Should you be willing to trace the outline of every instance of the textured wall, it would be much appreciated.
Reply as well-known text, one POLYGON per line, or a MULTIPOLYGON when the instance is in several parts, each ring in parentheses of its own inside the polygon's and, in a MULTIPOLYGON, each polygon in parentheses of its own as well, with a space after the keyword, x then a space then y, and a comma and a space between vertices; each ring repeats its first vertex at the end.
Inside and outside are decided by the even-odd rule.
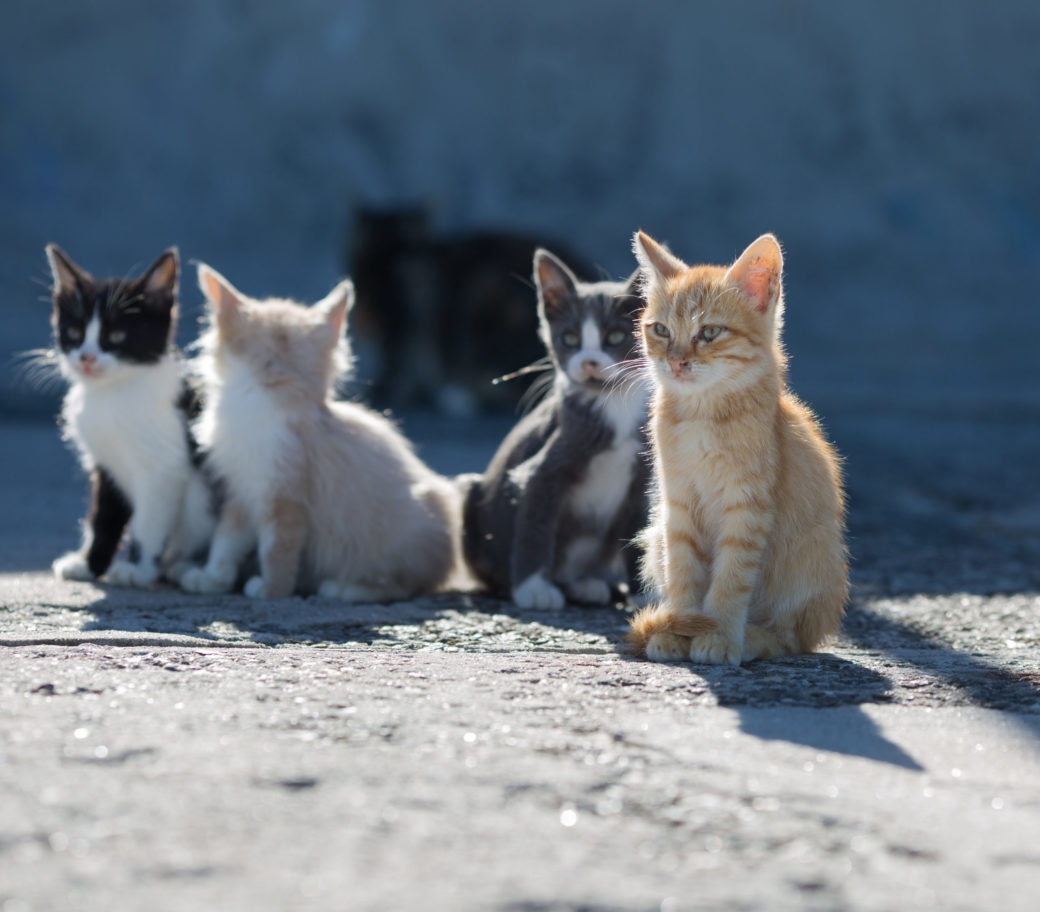
MULTIPOLYGON (((856 393, 882 403, 897 397, 951 400, 1035 397, 1040 314, 1032 284, 1040 262, 1040 7, 1032 1, 843 3, 739 0, 722 4, 580 0, 499 4, 460 0, 382 2, 191 0, 161 5, 119 0, 7 0, 0 12, 0 360, 0 395, 7 406, 33 402, 5 364, 13 351, 45 343, 47 310, 32 277, 45 277, 42 245, 54 239, 95 273, 123 273, 176 242, 185 257, 209 260, 247 292, 318 297, 337 276, 353 204, 432 201, 445 229, 495 224, 547 231, 570 240, 616 275, 632 269, 628 240, 636 225, 664 238, 687 260, 726 261, 764 229, 779 233, 788 254, 788 336, 796 382, 812 395, 856 393)), ((183 296, 193 314, 201 297, 190 280, 183 296)))

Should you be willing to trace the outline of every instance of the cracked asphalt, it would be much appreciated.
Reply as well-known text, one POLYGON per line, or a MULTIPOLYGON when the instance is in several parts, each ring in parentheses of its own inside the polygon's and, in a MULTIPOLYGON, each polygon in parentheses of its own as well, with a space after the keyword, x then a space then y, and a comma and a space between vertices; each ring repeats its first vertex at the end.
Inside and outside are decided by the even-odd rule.
MULTIPOLYGON (((55 581, 46 569, 52 557, 73 545, 86 488, 52 425, 6 421, 0 457, 0 911, 55 909, 468 909, 514 912, 718 909, 1035 909, 1040 886, 1040 429, 1035 407, 821 410, 847 462, 854 591, 842 636, 821 654, 730 668, 637 662, 618 650, 628 617, 622 608, 530 612, 476 594, 447 595, 388 605, 348 606, 314 597, 260 604, 240 596, 200 597, 165 589, 143 592, 55 581)), ((468 424, 412 415, 405 424, 428 461, 443 472, 480 470, 503 429, 502 421, 468 424)))

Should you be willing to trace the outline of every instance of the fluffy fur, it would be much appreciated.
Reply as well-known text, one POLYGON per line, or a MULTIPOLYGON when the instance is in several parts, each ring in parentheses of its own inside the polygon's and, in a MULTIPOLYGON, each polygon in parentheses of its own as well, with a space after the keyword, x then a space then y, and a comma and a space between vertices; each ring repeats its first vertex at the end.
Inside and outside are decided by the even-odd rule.
POLYGON ((549 395, 507 435, 484 474, 469 481, 464 502, 464 554, 473 573, 486 587, 526 608, 560 608, 566 600, 604 605, 617 595, 611 584, 623 581, 634 588, 636 573, 635 549, 629 544, 646 521, 648 469, 644 456, 648 389, 641 374, 624 374, 636 352, 635 320, 641 306, 633 281, 581 283, 563 262, 541 249, 533 257, 541 334, 549 354, 552 387, 549 395))
POLYGON ((226 498, 207 565, 185 575, 184 588, 200 592, 225 591, 232 588, 246 554, 257 549, 261 573, 245 582, 246 595, 275 599, 298 591, 357 601, 405 598, 441 587, 455 565, 452 526, 457 510, 454 485, 428 469, 387 419, 357 404, 332 400, 334 382, 350 361, 343 330, 354 293, 349 279, 341 283, 324 299, 310 308, 285 300, 258 301, 245 297, 209 266, 199 265, 199 283, 208 301, 212 325, 201 341, 207 403, 196 429, 210 466, 220 479, 226 498))
POLYGON ((645 535, 644 574, 659 597, 633 620, 630 641, 636 652, 655 660, 683 659, 722 664, 811 651, 838 629, 847 593, 847 559, 843 533, 844 510, 839 459, 822 434, 813 413, 786 389, 785 356, 779 339, 783 310, 781 249, 772 234, 759 237, 730 267, 688 266, 640 231, 633 244, 644 278, 647 305, 641 320, 642 345, 655 381, 650 428, 655 453, 656 491, 652 522, 645 535))
POLYGON ((176 324, 178 263, 177 250, 167 250, 141 277, 131 280, 95 279, 73 263, 61 249, 52 244, 46 248, 54 279, 54 328, 58 365, 70 384, 61 412, 65 434, 74 444, 92 481, 91 509, 83 527, 84 539, 81 548, 54 561, 53 570, 59 578, 85 580, 104 576, 110 583, 148 587, 163 573, 175 579, 186 567, 185 561, 207 544, 212 527, 209 490, 193 461, 193 445, 186 427, 192 397, 171 344, 176 324), (128 523, 130 543, 127 559, 113 561, 128 523))

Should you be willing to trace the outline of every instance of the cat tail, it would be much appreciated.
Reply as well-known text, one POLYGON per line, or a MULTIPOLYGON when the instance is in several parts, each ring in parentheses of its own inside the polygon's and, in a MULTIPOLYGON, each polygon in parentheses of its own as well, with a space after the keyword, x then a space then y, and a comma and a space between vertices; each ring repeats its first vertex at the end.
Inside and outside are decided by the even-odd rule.
POLYGON ((707 633, 717 628, 719 624, 717 620, 702 614, 679 614, 663 605, 650 605, 640 610, 630 622, 630 629, 626 636, 627 647, 634 655, 646 657, 649 640, 656 635, 659 641, 664 640, 659 646, 669 652, 675 650, 677 659, 688 653, 691 637, 707 633))

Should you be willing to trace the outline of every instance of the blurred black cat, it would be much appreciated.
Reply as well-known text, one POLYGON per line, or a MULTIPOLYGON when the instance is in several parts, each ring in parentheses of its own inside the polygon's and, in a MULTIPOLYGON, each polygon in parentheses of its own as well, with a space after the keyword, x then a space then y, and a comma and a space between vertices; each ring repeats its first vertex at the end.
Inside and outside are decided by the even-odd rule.
POLYGON ((554 367, 551 393, 507 435, 483 476, 463 476, 463 554, 478 581, 524 608, 560 608, 567 600, 604 605, 617 595, 619 581, 633 586, 637 577, 637 549, 628 545, 647 522, 649 472, 645 431, 649 391, 639 351, 635 321, 643 305, 638 290, 638 272, 626 282, 581 283, 561 261, 543 249, 534 256, 540 334, 554 367))
MULTIPOLYGON (((454 236, 434 236, 428 209, 417 207, 383 211, 363 208, 356 210, 348 266, 358 292, 354 315, 362 372, 373 376, 372 398, 379 403, 397 407, 413 405, 433 406, 449 414, 470 415, 482 409, 514 408, 523 390, 510 385, 492 385, 492 380, 507 369, 522 367, 544 354, 538 342, 536 316, 530 305, 530 288, 526 279, 534 250, 547 240, 513 232, 486 231, 454 236)), ((559 247, 580 276, 587 279, 597 275, 597 268, 570 250, 559 247)))

